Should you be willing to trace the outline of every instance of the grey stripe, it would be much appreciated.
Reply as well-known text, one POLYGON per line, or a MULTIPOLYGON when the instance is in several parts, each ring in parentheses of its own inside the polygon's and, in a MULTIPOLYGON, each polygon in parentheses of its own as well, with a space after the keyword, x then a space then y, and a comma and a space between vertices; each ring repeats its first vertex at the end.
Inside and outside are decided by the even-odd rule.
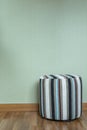
POLYGON ((43 87, 44 83, 43 85, 43 79, 41 79, 41 84, 40 88, 41 96, 40 95, 41 99, 41 109, 42 107, 41 112, 41 113, 44 118, 44 104, 43 97, 44 99, 43 91, 43 87))
POLYGON ((59 83, 58 79, 54 79, 54 104, 55 118, 56 120, 60 120, 60 113, 59 100, 59 90, 58 81, 59 83))

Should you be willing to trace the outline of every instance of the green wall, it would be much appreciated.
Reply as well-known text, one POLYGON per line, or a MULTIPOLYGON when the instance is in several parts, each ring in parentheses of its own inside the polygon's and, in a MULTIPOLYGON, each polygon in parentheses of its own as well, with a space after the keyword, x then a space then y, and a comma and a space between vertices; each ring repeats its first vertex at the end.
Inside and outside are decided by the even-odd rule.
POLYGON ((83 101, 86 102, 87 100, 87 1, 85 0, 0 0, 0 103, 38 103, 37 84, 38 80, 41 75, 46 74, 60 74, 69 73, 78 74, 82 76, 83 82, 83 101))

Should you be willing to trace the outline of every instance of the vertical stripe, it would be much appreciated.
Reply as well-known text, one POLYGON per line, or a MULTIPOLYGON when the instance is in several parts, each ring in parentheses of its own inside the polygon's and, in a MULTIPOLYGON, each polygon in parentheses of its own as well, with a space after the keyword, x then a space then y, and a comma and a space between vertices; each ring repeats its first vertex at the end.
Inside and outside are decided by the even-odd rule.
POLYGON ((69 75, 68 73, 68 76, 72 77, 74 81, 74 86, 72 86, 72 88, 75 87, 73 94, 73 95, 75 99, 74 102, 75 100, 75 106, 73 108, 75 109, 74 113, 75 111, 75 118, 77 118, 77 83, 75 77, 73 75, 69 75), (74 94, 74 92, 75 92, 75 93, 74 94))
POLYGON ((67 93, 66 80, 64 79, 62 80, 61 91, 61 106, 62 104, 61 110, 62 120, 67 120, 68 117, 67 116, 68 113, 67 108, 67 93))
POLYGON ((54 79, 51 79, 51 102, 52 114, 52 119, 55 119, 54 108, 54 79))
POLYGON ((59 83, 58 79, 54 79, 54 110, 55 118, 56 120, 60 120, 60 110, 59 107, 60 109, 59 104, 59 83))
POLYGON ((61 81, 60 84, 60 97, 61 101, 60 99, 61 105, 61 120, 68 120, 69 118, 69 109, 68 106, 69 108, 68 102, 69 104, 68 99, 69 98, 68 95, 69 97, 68 93, 69 95, 68 91, 67 78, 66 80, 65 76, 61 75, 63 76, 59 75, 57 75, 57 76, 60 80, 61 81))
POLYGON ((41 100, 41 78, 39 81, 39 112, 42 117, 42 113, 41 100))
POLYGON ((75 83, 73 77, 68 75, 64 75, 71 81, 68 82, 69 92, 69 116, 70 114, 69 119, 72 120, 70 119, 75 119, 75 104, 76 106, 75 101, 75 83), (70 82, 70 83, 69 84, 69 82, 70 82))
POLYGON ((59 78, 59 104, 60 116, 60 121, 62 119, 61 114, 61 80, 59 78))
POLYGON ((82 114, 82 78, 80 76, 80 80, 81 88, 81 110, 80 117, 82 114))
POLYGON ((45 94, 45 88, 44 90, 45 83, 45 79, 43 79, 43 105, 44 117, 46 116, 45 111, 45 96, 44 98, 45 94))
POLYGON ((49 119, 53 118, 52 117, 51 106, 51 102, 50 104, 51 100, 51 95, 50 90, 51 84, 50 83, 50 79, 45 79, 44 84, 44 101, 45 113, 45 117, 49 119))
POLYGON ((60 83, 59 85, 59 79, 54 75, 49 75, 53 78, 55 79, 53 79, 54 83, 53 85, 54 87, 53 86, 54 92, 53 90, 54 94, 53 96, 54 98, 54 102, 53 100, 54 104, 54 116, 55 120, 60 120, 60 105, 59 101, 60 103, 59 97, 60 93, 59 95, 60 91, 59 93, 59 87, 60 83))
POLYGON ((71 114, 71 119, 75 119, 75 105, 76 107, 75 100, 75 83, 73 78, 71 78, 71 105, 72 109, 71 114))
POLYGON ((71 121, 72 115, 72 108, 73 110, 71 103, 72 105, 72 99, 71 95, 72 97, 71 92, 71 82, 69 78, 68 80, 68 84, 69 88, 68 86, 69 90, 69 118, 71 121))
POLYGON ((81 114, 82 108, 82 88, 81 79, 80 81, 81 77, 80 76, 74 75, 73 75, 75 79, 76 83, 76 98, 77 104, 76 102, 77 113, 76 111, 77 115, 76 113, 76 118, 79 118, 81 114))
POLYGON ((44 99, 43 90, 43 79, 40 79, 39 84, 40 98, 39 96, 40 100, 39 98, 40 102, 40 113, 44 118, 44 102, 43 97, 44 99))
POLYGON ((81 86, 79 77, 76 77, 77 81, 77 107, 78 113, 77 114, 77 118, 80 117, 81 111, 81 86))
POLYGON ((77 83, 75 78, 74 77, 75 83, 75 102, 76 106, 75 109, 75 118, 77 118, 77 111, 78 113, 77 108, 77 83))

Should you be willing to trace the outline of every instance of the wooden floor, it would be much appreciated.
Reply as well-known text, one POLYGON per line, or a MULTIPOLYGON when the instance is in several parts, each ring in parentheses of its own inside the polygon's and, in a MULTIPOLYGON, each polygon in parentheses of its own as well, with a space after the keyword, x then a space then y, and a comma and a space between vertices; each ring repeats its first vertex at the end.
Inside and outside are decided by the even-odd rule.
POLYGON ((39 116, 38 112, 0 112, 0 130, 87 130, 87 111, 84 111, 81 118, 70 122, 64 122, 56 121, 52 121, 44 119, 39 116))

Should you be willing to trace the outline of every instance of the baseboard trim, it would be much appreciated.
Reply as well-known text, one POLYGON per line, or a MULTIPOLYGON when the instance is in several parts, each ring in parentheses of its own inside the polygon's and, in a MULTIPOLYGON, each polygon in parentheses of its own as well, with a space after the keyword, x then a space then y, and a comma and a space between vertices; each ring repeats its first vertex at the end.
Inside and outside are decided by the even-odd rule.
MULTIPOLYGON (((34 112, 35 111, 39 111, 39 104, 35 103, 31 104, 0 104, 0 112, 6 111, 10 112, 8 111, 29 111, 34 112)), ((87 110, 87 103, 83 103, 82 105, 83 111, 86 110, 87 110)))
POLYGON ((39 107, 39 105, 34 103, 32 104, 0 104, 0 112, 3 111, 30 111, 35 112, 33 111, 38 111, 39 107))
POLYGON ((87 103, 83 103, 82 105, 83 111, 87 110, 87 103))

